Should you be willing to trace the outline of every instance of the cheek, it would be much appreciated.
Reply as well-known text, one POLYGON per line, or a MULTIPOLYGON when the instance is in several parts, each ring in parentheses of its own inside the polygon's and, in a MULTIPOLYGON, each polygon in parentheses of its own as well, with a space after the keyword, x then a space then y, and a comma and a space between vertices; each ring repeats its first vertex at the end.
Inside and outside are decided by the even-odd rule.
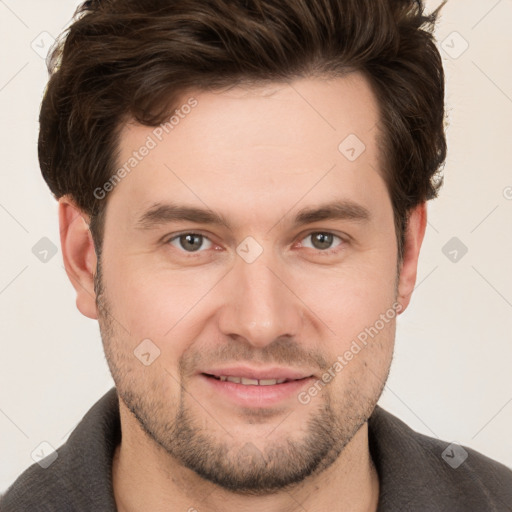
POLYGON ((358 259, 354 258, 339 267, 339 269, 313 273, 306 278, 297 279, 297 292, 318 316, 335 334, 338 339, 347 341, 353 338, 363 329, 375 323, 395 302, 396 266, 392 254, 383 259, 381 251, 374 251, 358 259))
POLYGON ((132 349, 144 339, 150 339, 163 351, 175 353, 176 357, 184 351, 190 340, 194 338, 200 328, 200 321, 191 321, 201 309, 201 299, 210 294, 219 278, 215 272, 182 272, 158 268, 158 264, 152 265, 138 258, 134 258, 128 261, 120 262, 110 268, 110 272, 105 271, 106 281, 106 293, 112 309, 112 314, 123 328, 117 329, 120 335, 131 340, 132 349))
POLYGON ((390 367, 394 344, 397 309, 395 300, 396 272, 396 254, 391 246, 386 252, 383 246, 377 250, 371 251, 350 260, 336 272, 317 273, 302 282, 301 292, 304 300, 321 320, 325 334, 318 342, 317 348, 325 356, 330 372, 324 377, 330 382, 325 391, 332 394, 332 400, 349 400, 351 395, 372 398, 379 394, 390 367))

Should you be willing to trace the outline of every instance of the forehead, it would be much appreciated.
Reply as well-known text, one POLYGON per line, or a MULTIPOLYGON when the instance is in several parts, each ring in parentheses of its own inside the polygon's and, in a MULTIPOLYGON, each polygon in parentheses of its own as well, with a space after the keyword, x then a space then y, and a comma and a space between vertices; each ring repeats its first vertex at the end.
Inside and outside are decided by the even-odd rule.
POLYGON ((337 199, 341 196, 357 197, 369 207, 377 194, 382 194, 383 181, 379 171, 378 121, 379 115, 378 105, 369 85, 362 75, 354 73, 343 77, 327 79, 312 78, 259 86, 239 86, 216 92, 197 91, 183 96, 172 119, 161 127, 149 127, 128 123, 121 132, 117 166, 128 171, 110 194, 109 201, 123 209, 126 216, 135 221, 143 210, 158 202, 180 199, 199 206, 233 211, 240 218, 257 212, 248 206, 257 203, 260 214, 290 207, 295 203, 299 206, 337 199))

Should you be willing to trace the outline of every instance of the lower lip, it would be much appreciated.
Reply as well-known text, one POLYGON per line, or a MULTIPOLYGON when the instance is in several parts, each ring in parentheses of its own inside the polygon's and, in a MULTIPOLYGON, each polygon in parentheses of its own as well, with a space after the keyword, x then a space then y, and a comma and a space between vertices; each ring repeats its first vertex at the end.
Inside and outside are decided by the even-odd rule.
POLYGON ((201 374, 200 377, 217 392, 227 397, 238 405, 245 407, 251 407, 255 408, 262 407, 268 407, 279 404, 285 400, 292 398, 297 398, 298 394, 302 388, 309 385, 313 379, 312 377, 299 380, 290 381, 279 384, 262 386, 260 385, 245 385, 221 380, 201 374))

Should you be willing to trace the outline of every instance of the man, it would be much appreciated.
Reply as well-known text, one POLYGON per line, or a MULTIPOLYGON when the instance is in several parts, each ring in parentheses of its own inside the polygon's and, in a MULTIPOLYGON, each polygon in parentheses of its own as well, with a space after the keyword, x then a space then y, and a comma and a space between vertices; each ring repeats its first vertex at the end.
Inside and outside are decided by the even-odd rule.
MULTIPOLYGON (((396 318, 410 303, 426 221, 426 201, 436 196, 441 182, 435 178, 447 155, 444 131, 444 74, 432 33, 438 11, 426 17, 421 2, 401 0, 109 0, 85 1, 65 41, 53 53, 51 78, 41 107, 39 151, 42 173, 58 201, 62 249, 66 271, 77 293, 77 308, 86 316, 98 320, 107 359, 116 386, 91 409, 46 469, 36 464, 21 475, 0 501, 1 510, 82 511, 324 511, 437 511, 512 510, 512 471, 468 448, 465 459, 451 465, 441 456, 448 444, 417 434, 376 405, 386 382, 393 353, 396 318)), ((461 457, 457 447, 448 457, 461 457)))

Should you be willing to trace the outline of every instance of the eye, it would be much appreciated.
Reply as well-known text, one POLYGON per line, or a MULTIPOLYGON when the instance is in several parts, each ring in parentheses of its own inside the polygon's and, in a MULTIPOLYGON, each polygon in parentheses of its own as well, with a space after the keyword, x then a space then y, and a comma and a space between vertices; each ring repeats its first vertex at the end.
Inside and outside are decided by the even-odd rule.
MULTIPOLYGON (((329 232, 318 231, 310 233, 301 239, 300 246, 310 248, 326 254, 335 253, 341 245, 342 247, 345 241, 341 237, 329 232), (339 242, 333 249, 333 244, 337 239, 339 242), (306 242, 309 238, 311 242, 306 242)), ((166 243, 172 245, 183 252, 190 253, 195 253, 212 248, 213 242, 203 234, 191 232, 187 232, 176 235, 169 239, 166 243)))
POLYGON ((179 249, 182 249, 186 252, 198 252, 201 248, 206 249, 210 248, 212 246, 212 242, 208 238, 203 235, 195 233, 183 233, 170 238, 167 243, 170 244, 179 249), (203 243, 207 240, 207 247, 203 247, 203 243))
POLYGON ((336 239, 341 242, 336 247, 343 245, 344 240, 340 237, 329 232, 311 232, 304 238, 301 240, 306 240, 311 239, 311 244, 309 245, 306 243, 301 243, 302 247, 307 247, 321 251, 329 253, 336 252, 336 249, 328 250, 332 248, 333 243, 336 239))

